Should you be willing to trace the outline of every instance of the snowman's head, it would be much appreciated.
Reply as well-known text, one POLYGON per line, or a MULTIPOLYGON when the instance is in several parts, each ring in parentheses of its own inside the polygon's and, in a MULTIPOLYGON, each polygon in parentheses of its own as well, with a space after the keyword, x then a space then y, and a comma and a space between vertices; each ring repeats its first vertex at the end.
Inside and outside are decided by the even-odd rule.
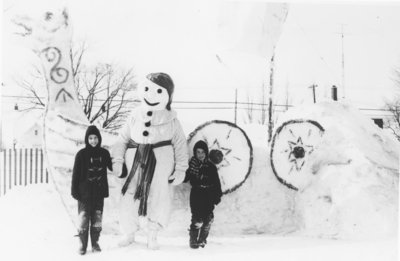
POLYGON ((174 84, 171 78, 168 74, 162 73, 149 73, 145 78, 139 85, 139 95, 142 102, 142 106, 144 106, 153 111, 166 109, 169 110, 171 109, 170 105, 171 105, 174 88, 174 84))

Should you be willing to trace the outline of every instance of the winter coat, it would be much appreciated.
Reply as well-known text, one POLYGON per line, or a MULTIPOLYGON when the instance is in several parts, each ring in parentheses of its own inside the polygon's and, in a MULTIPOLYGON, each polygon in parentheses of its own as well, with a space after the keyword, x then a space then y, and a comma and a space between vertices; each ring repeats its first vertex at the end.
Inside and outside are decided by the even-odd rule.
POLYGON ((190 161, 189 166, 190 166, 187 171, 187 180, 189 180, 192 186, 190 197, 190 201, 191 211, 194 216, 199 217, 204 217, 211 213, 216 205, 221 201, 222 193, 221 186, 216 166, 208 160, 201 162, 193 156, 190 161))
POLYGON ((89 126, 85 136, 85 141, 86 147, 80 150, 76 155, 73 169, 71 187, 71 194, 73 198, 82 201, 92 198, 97 198, 99 199, 109 197, 109 192, 107 174, 107 168, 112 170, 112 166, 110 154, 107 150, 101 147, 101 134, 95 126, 89 126), (94 134, 99 137, 99 142, 96 147, 92 147, 88 142, 88 138, 90 134, 94 134))
MULTIPOLYGON (((171 209, 173 193, 173 186, 169 184, 168 179, 172 174, 183 177, 187 168, 188 157, 187 144, 186 139, 181 126, 173 110, 145 111, 141 106, 134 109, 125 126, 121 129, 116 143, 113 147, 113 160, 117 162, 125 161, 129 174, 132 167, 133 161, 137 148, 126 148, 131 140, 139 144, 155 144, 164 141, 171 140, 171 145, 153 148, 156 162, 147 202, 147 218, 157 223, 163 227, 167 225, 171 209)), ((136 172, 128 186, 124 197, 134 197, 139 180, 136 172)), ((139 204, 134 203, 136 209, 132 214, 132 218, 138 218, 138 210, 139 204)))

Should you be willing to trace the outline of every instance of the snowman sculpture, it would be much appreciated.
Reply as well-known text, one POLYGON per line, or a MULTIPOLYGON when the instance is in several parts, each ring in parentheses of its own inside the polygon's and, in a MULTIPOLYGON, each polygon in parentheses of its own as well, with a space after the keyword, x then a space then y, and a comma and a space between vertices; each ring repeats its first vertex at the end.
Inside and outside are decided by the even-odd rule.
POLYGON ((170 76, 164 73, 151 73, 139 84, 138 89, 142 104, 133 110, 125 125, 120 131, 112 150, 114 174, 123 179, 121 191, 120 210, 120 228, 124 238, 119 245, 126 246, 135 241, 135 233, 142 228, 147 234, 147 246, 151 249, 158 249, 157 237, 158 231, 166 227, 171 209, 173 194, 173 187, 182 183, 185 177, 185 172, 188 166, 188 150, 185 136, 175 111, 171 110, 171 106, 174 84, 170 76), (123 171, 124 161, 127 167, 127 171, 123 171))

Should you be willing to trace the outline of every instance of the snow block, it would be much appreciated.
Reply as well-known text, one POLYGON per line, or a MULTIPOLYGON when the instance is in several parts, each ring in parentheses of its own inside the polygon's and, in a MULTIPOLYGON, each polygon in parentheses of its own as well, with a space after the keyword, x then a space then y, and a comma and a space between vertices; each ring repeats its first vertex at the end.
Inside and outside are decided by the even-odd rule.
POLYGON ((287 112, 279 121, 283 122, 295 118, 313 119, 321 124, 326 131, 301 170, 301 174, 304 178, 295 198, 295 214, 298 218, 300 232, 305 235, 328 238, 363 239, 393 236, 397 234, 398 220, 399 143, 390 134, 379 128, 368 118, 349 104, 336 102, 325 102, 314 105, 299 107, 287 112))

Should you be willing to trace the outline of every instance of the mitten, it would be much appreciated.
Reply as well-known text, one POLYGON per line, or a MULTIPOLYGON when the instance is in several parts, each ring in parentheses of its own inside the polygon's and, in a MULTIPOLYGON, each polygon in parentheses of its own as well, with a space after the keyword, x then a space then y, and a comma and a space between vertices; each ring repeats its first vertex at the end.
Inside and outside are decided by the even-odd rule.
MULTIPOLYGON (((113 166, 113 174, 118 177, 121 178, 125 177, 124 176, 123 174, 125 174, 126 177, 126 173, 123 173, 124 172, 123 169, 123 164, 124 166, 123 162, 114 162, 112 168, 113 166)), ((125 168, 126 170, 126 167, 125 168)))

